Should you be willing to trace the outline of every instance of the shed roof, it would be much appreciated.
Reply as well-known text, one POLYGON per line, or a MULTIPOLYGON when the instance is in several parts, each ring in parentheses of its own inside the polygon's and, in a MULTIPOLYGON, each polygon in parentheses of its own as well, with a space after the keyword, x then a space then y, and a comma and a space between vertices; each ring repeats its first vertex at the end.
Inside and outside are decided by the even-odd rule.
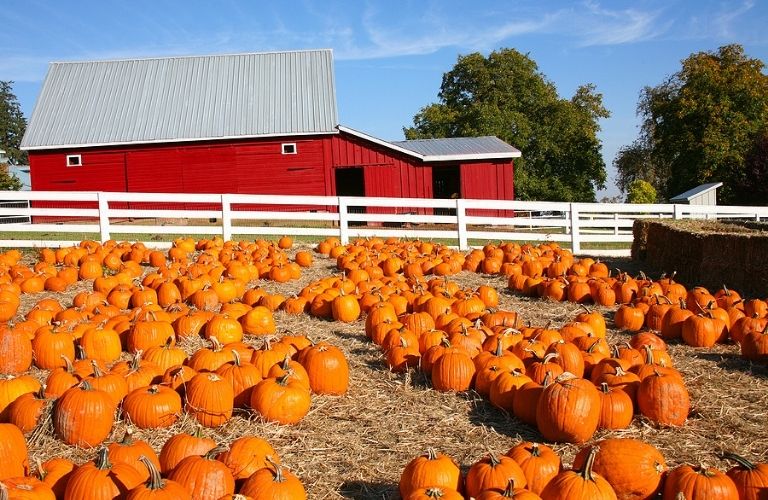
POLYGON ((494 136, 482 136, 480 137, 465 137, 392 141, 393 144, 420 154, 428 161, 436 161, 458 159, 484 159, 521 157, 520 151, 502 140, 494 136))
POLYGON ((715 189, 720 187, 724 184, 721 182, 716 182, 714 183, 709 183, 703 184, 670 198, 669 202, 690 201, 696 197, 715 189))
POLYGON ((486 159, 504 159, 521 157, 521 152, 495 136, 448 138, 398 141, 385 141, 351 128, 339 125, 338 130, 384 147, 419 159, 425 162, 481 160, 486 159))
POLYGON ((332 55, 331 49, 317 50, 76 62, 57 62, 51 63, 21 145, 26 150, 159 142, 187 141, 268 136, 335 133, 338 121, 332 55))

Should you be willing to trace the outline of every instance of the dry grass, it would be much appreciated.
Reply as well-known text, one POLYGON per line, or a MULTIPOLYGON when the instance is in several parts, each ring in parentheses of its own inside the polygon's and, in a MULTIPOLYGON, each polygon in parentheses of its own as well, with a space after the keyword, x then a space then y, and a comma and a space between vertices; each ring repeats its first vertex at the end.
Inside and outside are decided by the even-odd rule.
MULTIPOLYGON (((284 464, 301 478, 311 499, 344 498, 364 499, 397 498, 397 482, 405 464, 430 446, 452 456, 465 468, 488 452, 503 453, 522 439, 541 440, 540 434, 531 427, 494 408, 472 392, 462 394, 440 393, 431 389, 425 377, 414 371, 404 374, 391 374, 384 365, 381 353, 364 335, 362 321, 348 325, 276 312, 277 330, 306 333, 315 341, 326 340, 340 347, 347 355, 351 366, 351 386, 347 395, 340 397, 313 396, 311 413, 297 426, 283 426, 264 422, 257 416, 242 412, 221 428, 204 430, 205 435, 225 444, 242 435, 257 435, 269 441, 279 453, 284 464)), ((670 347, 676 365, 683 373, 691 394, 694 412, 683 428, 659 428, 637 416, 629 430, 599 433, 594 439, 619 436, 639 438, 660 448, 670 465, 701 462, 724 469, 729 465, 716 459, 716 452, 729 448, 757 461, 768 461, 766 414, 768 407, 768 371, 765 366, 754 366, 739 359, 737 346, 719 346, 715 349, 699 350, 676 344, 670 347)), ((556 327, 572 319, 579 309, 573 304, 540 301, 502 292, 502 307, 519 312, 523 319, 542 326, 551 321, 556 327)), ((42 460, 55 456, 68 456, 79 462, 93 458, 95 451, 74 449, 53 438, 48 432, 35 433, 29 445, 31 457, 42 460)), ((269 282, 258 283, 266 289, 292 293, 319 277, 335 271, 331 260, 319 258, 299 281, 281 285, 269 282)), ((170 435, 196 428, 191 419, 183 419, 168 430, 138 431, 136 437, 147 440, 157 451, 170 435)), ((487 283, 505 289, 504 279, 464 272, 452 279, 471 288, 487 283)), ((568 466, 578 449, 577 445, 553 445, 568 466)), ((112 438, 119 441, 126 425, 117 420, 112 438)), ((626 340, 628 335, 611 329, 609 334, 612 341, 626 340)), ((41 297, 25 298, 26 308, 41 297)), ((612 327, 612 311, 602 311, 612 327)), ((625 267, 625 261, 611 264, 625 267)))

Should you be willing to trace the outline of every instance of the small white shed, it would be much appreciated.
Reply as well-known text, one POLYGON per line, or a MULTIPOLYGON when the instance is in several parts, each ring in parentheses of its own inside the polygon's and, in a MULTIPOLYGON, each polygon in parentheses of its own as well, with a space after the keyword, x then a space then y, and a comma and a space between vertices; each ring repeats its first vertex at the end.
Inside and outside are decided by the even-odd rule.
POLYGON ((717 205, 717 200, 716 193, 717 189, 723 185, 722 181, 715 183, 709 183, 700 185, 685 192, 670 198, 669 202, 675 204, 702 205, 717 205))

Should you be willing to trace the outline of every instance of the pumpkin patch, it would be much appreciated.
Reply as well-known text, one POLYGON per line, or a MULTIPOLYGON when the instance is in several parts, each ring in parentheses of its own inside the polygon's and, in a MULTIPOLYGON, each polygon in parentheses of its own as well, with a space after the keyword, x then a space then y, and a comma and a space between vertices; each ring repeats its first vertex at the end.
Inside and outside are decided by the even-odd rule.
MULTIPOLYGON (((228 242, 217 238, 197 241, 179 238, 169 250, 152 250, 133 242, 91 242, 10 261, 0 272, 0 301, 14 311, 0 331, 3 410, 0 417, 26 436, 24 456, 8 456, 18 464, 16 476, 37 472, 35 479, 63 499, 73 469, 94 482, 106 475, 124 482, 103 487, 136 490, 131 499, 149 491, 185 491, 194 498, 244 495, 272 499, 278 490, 295 499, 325 494, 392 496, 398 488, 403 498, 536 498, 580 498, 649 498, 654 491, 673 491, 676 486, 650 485, 653 471, 667 466, 685 481, 692 473, 727 484, 733 458, 698 459, 708 467, 683 469, 691 461, 668 444, 676 431, 698 436, 701 457, 730 457, 727 442, 719 446, 704 437, 718 417, 708 414, 706 385, 721 375, 704 352, 731 356, 724 366, 743 370, 756 388, 764 385, 765 306, 761 298, 742 299, 735 290, 688 289, 671 278, 657 280, 613 271, 597 260, 575 257, 555 244, 490 244, 465 254, 435 243, 371 238, 344 245, 331 238, 310 249, 288 241, 228 242), (132 440, 148 444, 158 463, 118 454, 101 458, 101 449, 127 450, 132 440), (66 455, 77 466, 57 478, 41 464, 66 455), (649 474, 632 485, 620 467, 649 474), (433 448, 419 458, 426 468, 412 464, 415 448, 433 448), (637 461, 629 463, 619 450, 633 449, 637 461), (630 433, 643 439, 621 441, 614 432, 630 433), (446 421, 457 421, 460 430, 446 429, 446 421), (440 462, 445 469, 430 471, 431 461, 440 462), (29 456, 41 459, 30 472, 29 456), (138 480, 121 466, 131 464, 138 480)), ((740 467, 759 472, 765 450, 755 449, 743 408, 759 408, 751 399, 727 421, 743 431, 740 467)), ((72 491, 83 481, 77 474, 72 491)))

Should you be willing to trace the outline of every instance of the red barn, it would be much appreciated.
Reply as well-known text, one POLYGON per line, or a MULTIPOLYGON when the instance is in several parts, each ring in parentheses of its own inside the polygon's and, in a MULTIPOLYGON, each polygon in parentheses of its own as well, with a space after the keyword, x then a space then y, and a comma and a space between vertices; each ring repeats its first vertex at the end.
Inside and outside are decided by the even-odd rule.
POLYGON ((390 142, 338 125, 332 54, 330 49, 246 54, 51 63, 21 147, 29 153, 32 190, 47 190, 381 196, 385 197, 514 199, 513 160, 521 152, 495 137, 455 138, 390 142))

